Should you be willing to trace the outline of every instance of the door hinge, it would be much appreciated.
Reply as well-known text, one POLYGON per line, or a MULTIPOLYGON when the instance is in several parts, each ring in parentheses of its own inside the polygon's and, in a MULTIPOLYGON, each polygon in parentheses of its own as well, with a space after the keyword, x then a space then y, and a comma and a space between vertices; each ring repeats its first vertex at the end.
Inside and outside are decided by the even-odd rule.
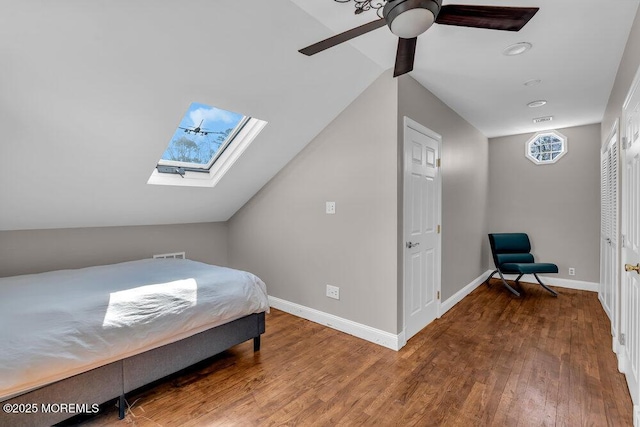
POLYGON ((441 226, 439 225, 437 225, 437 234, 440 234, 441 230, 441 226))
POLYGON ((623 136, 622 139, 622 149, 624 149, 628 148, 628 138, 625 136, 623 136))
POLYGON ((436 167, 440 167, 441 165, 441 160, 439 157, 436 161, 436 167))
POLYGON ((625 340, 626 342, 625 336, 624 332, 623 334, 622 332, 619 337, 619 342, 621 345, 625 345, 625 340))
POLYGON ((440 291, 437 291, 437 299, 440 300, 440 291))

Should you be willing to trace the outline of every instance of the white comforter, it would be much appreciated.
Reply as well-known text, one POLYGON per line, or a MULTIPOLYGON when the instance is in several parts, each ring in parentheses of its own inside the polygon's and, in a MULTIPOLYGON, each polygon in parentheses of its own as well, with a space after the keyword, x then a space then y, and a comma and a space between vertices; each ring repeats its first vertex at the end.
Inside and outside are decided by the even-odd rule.
POLYGON ((150 259, 119 264, 4 278, 0 278, 0 400, 143 351, 158 347, 252 313, 268 311, 266 285, 254 274, 187 260, 165 259, 150 259))

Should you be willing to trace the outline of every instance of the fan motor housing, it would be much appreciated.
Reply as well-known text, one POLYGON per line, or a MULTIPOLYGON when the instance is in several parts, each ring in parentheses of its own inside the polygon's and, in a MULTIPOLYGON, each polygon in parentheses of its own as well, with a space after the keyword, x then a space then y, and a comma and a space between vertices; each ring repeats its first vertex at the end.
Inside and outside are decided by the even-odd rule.
POLYGON ((392 23, 395 18, 406 11, 419 8, 422 9, 426 9, 433 13, 435 19, 437 17, 441 7, 442 0, 388 0, 383 9, 383 15, 387 24, 390 29, 392 23))

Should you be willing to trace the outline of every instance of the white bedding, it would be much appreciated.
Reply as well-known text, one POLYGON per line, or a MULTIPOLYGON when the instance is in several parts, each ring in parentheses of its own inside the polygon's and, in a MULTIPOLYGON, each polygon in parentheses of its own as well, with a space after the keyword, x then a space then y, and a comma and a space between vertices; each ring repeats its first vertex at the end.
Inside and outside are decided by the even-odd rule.
POLYGON ((252 273, 186 260, 172 259, 151 259, 118 264, 4 278, 0 278, 0 401, 23 392, 183 338, 252 313, 268 311, 266 285, 252 273))

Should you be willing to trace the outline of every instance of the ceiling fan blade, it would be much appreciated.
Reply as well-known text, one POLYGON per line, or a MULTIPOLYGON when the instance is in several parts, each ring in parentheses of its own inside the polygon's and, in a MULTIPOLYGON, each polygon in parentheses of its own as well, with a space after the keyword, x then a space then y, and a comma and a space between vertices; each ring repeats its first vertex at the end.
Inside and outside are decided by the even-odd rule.
POLYGON ((537 12, 540 8, 488 6, 460 5, 444 5, 441 8, 435 22, 439 24, 470 27, 492 29, 496 30, 519 31, 537 12))
POLYGON ((349 40, 369 32, 386 25, 385 19, 379 19, 352 29, 319 42, 299 50, 300 53, 310 56, 349 40))
POLYGON ((394 71, 394 77, 396 77, 407 73, 413 70, 416 47, 417 41, 417 37, 409 39, 399 38, 396 60, 394 71))

